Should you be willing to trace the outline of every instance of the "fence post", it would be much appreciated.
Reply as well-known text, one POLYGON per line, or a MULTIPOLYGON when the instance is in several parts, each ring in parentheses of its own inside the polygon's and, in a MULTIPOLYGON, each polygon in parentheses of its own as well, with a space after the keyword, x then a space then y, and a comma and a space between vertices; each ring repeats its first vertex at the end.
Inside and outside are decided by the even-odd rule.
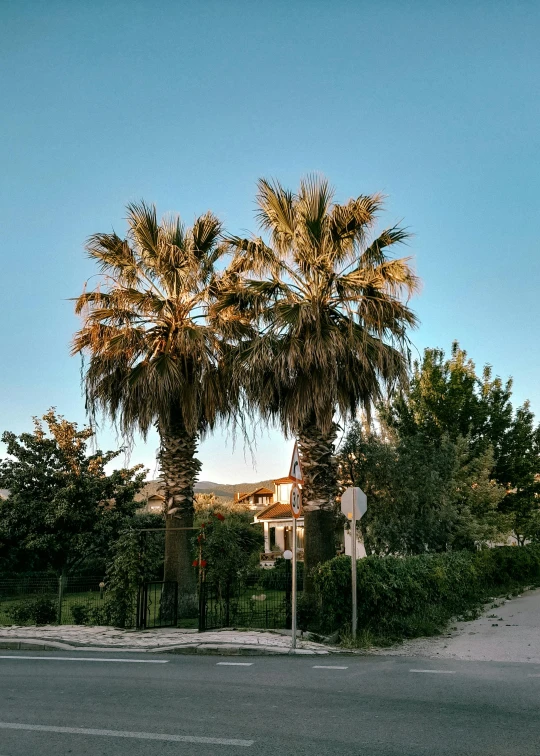
POLYGON ((206 585, 204 581, 200 579, 199 586, 199 613, 198 632, 205 632, 206 628, 206 585))
POLYGON ((59 578, 58 589, 58 595, 57 618, 57 624, 62 625, 62 614, 64 591, 66 579, 66 571, 64 567, 61 574, 59 578))

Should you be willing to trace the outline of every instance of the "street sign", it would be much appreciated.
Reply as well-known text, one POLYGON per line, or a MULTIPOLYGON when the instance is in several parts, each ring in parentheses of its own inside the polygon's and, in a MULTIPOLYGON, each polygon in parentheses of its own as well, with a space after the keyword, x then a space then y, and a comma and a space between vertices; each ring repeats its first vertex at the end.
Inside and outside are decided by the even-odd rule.
POLYGON ((355 639, 357 631, 357 570, 356 547, 356 521, 360 519, 367 511, 367 498, 365 493, 358 487, 349 487, 343 493, 341 497, 341 511, 351 522, 351 576, 352 598, 352 635, 355 639))
POLYGON ((289 477, 300 483, 304 483, 302 468, 299 455, 297 442, 295 442, 293 453, 290 466, 289 477))
POLYGON ((341 496, 341 512, 350 520, 358 520, 367 512, 367 498, 365 493, 358 487, 348 487, 341 496))
POLYGON ((290 503, 293 517, 296 518, 300 517, 302 495, 299 487, 296 483, 291 486, 290 503))

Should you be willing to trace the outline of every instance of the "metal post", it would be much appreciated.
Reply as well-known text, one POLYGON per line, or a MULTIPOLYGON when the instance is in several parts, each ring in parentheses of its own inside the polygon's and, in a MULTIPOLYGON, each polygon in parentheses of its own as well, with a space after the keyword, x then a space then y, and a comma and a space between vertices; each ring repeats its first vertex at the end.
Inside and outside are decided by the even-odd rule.
POLYGON ((357 583, 356 536, 356 514, 357 510, 356 501, 356 492, 353 497, 351 529, 351 571, 352 593, 352 636, 355 640, 357 633, 357 583))
POLYGON ((63 569, 61 574, 59 578, 58 587, 57 610, 57 624, 62 625, 62 616, 63 600, 66 578, 65 569, 63 569))
POLYGON ((292 554, 293 552, 292 561, 292 639, 291 648, 296 649, 297 616, 297 521, 296 517, 293 517, 293 527, 292 538, 293 544, 292 554))

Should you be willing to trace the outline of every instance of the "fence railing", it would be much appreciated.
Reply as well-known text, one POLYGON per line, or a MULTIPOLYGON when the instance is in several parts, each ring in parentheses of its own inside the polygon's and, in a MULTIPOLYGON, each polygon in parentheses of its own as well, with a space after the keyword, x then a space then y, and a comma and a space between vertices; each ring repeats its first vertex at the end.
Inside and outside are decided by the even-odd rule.
POLYGON ((83 577, 71 576, 60 578, 53 575, 25 576, 0 579, 0 625, 14 624, 19 625, 46 624, 102 624, 99 620, 105 597, 105 585, 102 577, 83 577))
MULTIPOLYGON (((126 596, 120 611, 114 602, 109 601, 107 587, 102 577, 72 576, 61 578, 49 574, 0 579, 0 625, 72 624, 87 625, 118 625, 131 628, 180 627, 207 630, 228 627, 272 629, 291 628, 291 571, 261 569, 249 576, 216 583, 202 583, 198 596, 178 595, 178 584, 155 581, 140 586, 132 595, 126 596)), ((298 583, 301 590, 302 582, 300 578, 298 583)))

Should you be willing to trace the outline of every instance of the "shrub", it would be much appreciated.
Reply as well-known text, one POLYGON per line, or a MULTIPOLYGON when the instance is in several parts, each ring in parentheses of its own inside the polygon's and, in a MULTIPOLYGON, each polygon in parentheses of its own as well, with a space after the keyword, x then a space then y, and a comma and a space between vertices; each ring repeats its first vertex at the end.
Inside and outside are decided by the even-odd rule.
POLYGON ((55 622, 57 617, 57 604, 55 600, 45 597, 37 597, 30 599, 25 599, 12 606, 7 609, 7 614, 14 623, 19 624, 24 624, 28 623, 32 624, 41 625, 50 624, 55 622))
POLYGON ((75 625, 85 625, 89 623, 89 606, 82 604, 76 604, 71 606, 71 614, 75 625))
MULTIPOLYGON (((452 616, 465 615, 474 616, 479 606, 495 593, 506 593, 533 584, 540 584, 540 547, 531 545, 526 547, 501 547, 473 552, 466 551, 405 557, 386 557, 370 556, 357 562, 358 612, 358 630, 382 638, 400 638, 434 634, 440 631, 452 616)), ((345 631, 350 624, 351 610, 351 569, 350 558, 341 556, 321 565, 314 576, 320 597, 320 615, 318 628, 311 619, 313 629, 328 632, 339 629, 345 631)))

